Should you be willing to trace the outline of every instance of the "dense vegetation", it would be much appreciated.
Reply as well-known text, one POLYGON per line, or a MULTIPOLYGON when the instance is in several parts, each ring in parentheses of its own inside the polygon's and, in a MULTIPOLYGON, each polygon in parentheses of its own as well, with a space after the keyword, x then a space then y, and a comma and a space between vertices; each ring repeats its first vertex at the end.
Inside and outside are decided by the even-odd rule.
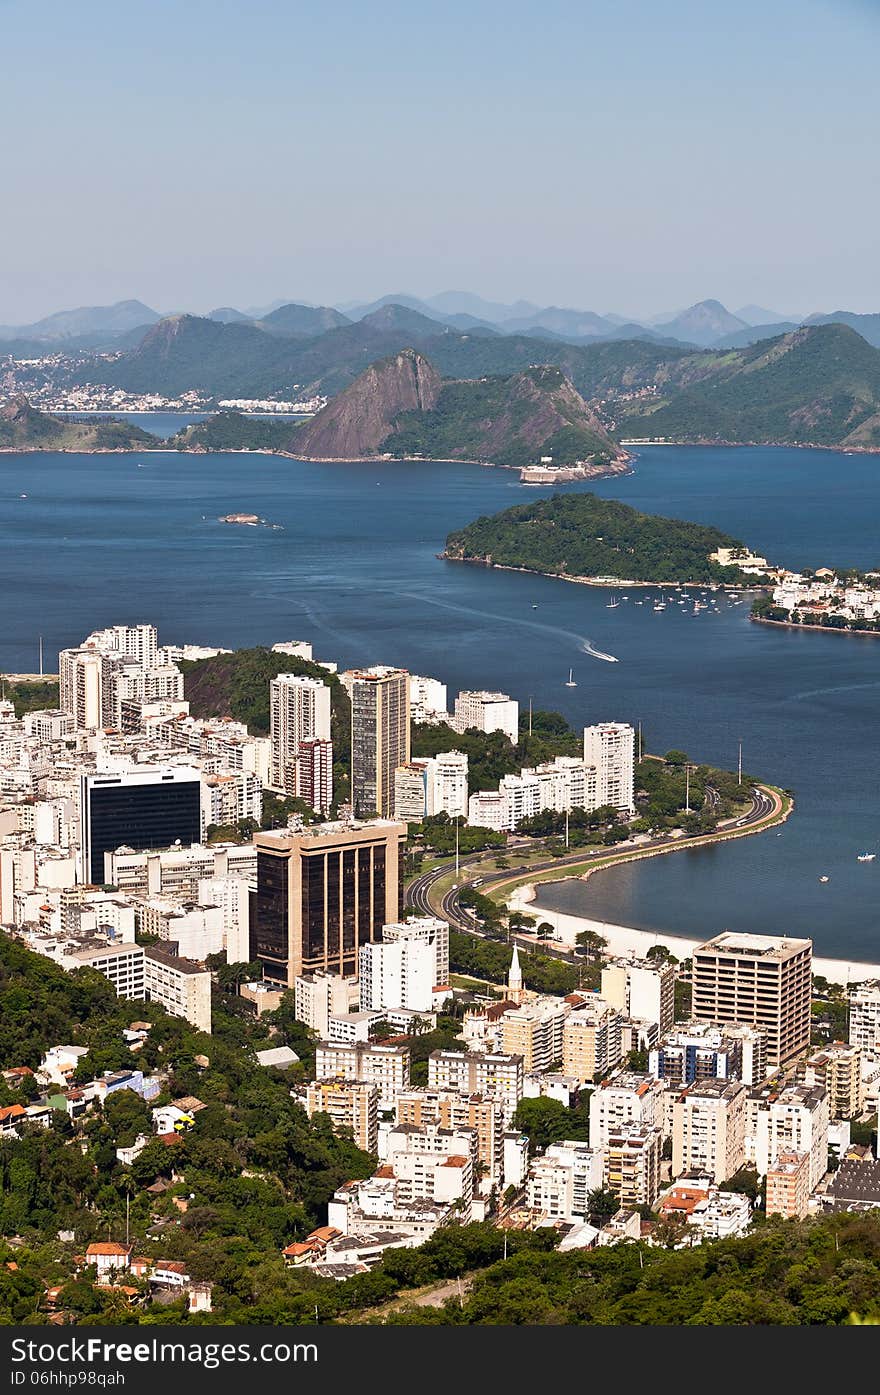
POLYGON ((34 409, 25 397, 19 395, 0 407, 0 448, 5 449, 89 452, 111 450, 156 449, 156 437, 132 423, 112 420, 82 421, 58 417, 34 409))
POLYGON ((473 381, 445 382, 435 407, 429 412, 408 412, 399 416, 394 433, 383 442, 383 449, 397 456, 422 456, 435 459, 476 459, 516 467, 536 462, 541 455, 550 455, 557 465, 592 458, 602 462, 611 458, 616 448, 558 368, 544 366, 510 377, 492 376, 473 381))
POLYGON ((561 495, 514 507, 494 516, 484 516, 446 538, 446 556, 456 560, 483 561, 552 575, 606 577, 648 582, 736 582, 742 578, 736 568, 721 568, 708 555, 720 547, 743 547, 741 543, 715 528, 641 513, 629 506, 588 493, 561 495))
POLYGON ((411 746, 413 756, 428 757, 456 749, 468 756, 468 773, 469 793, 496 788, 504 775, 516 773, 525 766, 532 766, 554 758, 558 755, 582 755, 582 740, 560 713, 539 710, 532 713, 532 730, 530 734, 528 714, 521 716, 518 742, 514 746, 502 732, 483 733, 473 728, 460 734, 446 724, 413 724, 411 746))
POLYGON ((255 647, 196 661, 183 661, 180 665, 184 673, 184 693, 194 717, 230 716, 246 724, 253 735, 267 735, 270 727, 270 680, 282 673, 287 673, 313 677, 325 683, 331 690, 331 732, 334 760, 334 796, 338 802, 347 797, 350 768, 351 724, 351 704, 337 676, 316 664, 262 647, 255 647))
POLYGON ((245 450, 252 451, 273 451, 287 449, 293 427, 290 420, 263 418, 228 410, 186 427, 165 442, 166 446, 189 450, 200 449, 211 452, 245 450))
POLYGON ((57 709, 59 699, 59 683, 56 678, 15 683, 4 680, 0 686, 0 697, 4 697, 13 702, 16 717, 20 718, 28 712, 57 709))
POLYGON ((852 1316, 880 1319, 880 1216, 874 1213, 862 1216, 840 1215, 802 1222, 771 1220, 744 1238, 708 1243, 683 1251, 633 1244, 563 1254, 528 1250, 493 1265, 477 1276, 462 1304, 455 1297, 439 1309, 405 1310, 385 1318, 387 1323, 599 1325, 689 1326, 832 1325, 846 1324, 852 1316))
MULTIPOLYGON (((95 1238, 123 1238, 128 1194, 131 1232, 140 1254, 185 1260, 193 1276, 213 1282, 220 1321, 247 1321, 246 1308, 274 1288, 296 1290, 286 1279, 279 1250, 324 1220, 326 1201, 341 1181, 370 1174, 374 1162, 347 1139, 334 1134, 324 1115, 310 1121, 291 1097, 289 1076, 259 1067, 252 1053, 269 1044, 289 1044, 305 1058, 310 1036, 293 1018, 291 994, 276 1011, 255 1021, 241 1014, 241 1000, 216 997, 210 1038, 151 1004, 118 1001, 109 982, 88 970, 69 974, 0 934, 0 1067, 36 1066, 46 1046, 59 1042, 88 1045, 77 1078, 129 1064, 169 1074, 158 1103, 190 1093, 204 1102, 192 1131, 171 1147, 154 1140, 127 1169, 116 1160, 116 1149, 151 1129, 148 1106, 135 1094, 124 1090, 73 1126, 62 1111, 48 1131, 35 1126, 18 1139, 0 1139, 0 1235, 22 1235, 32 1248, 33 1263, 15 1252, 24 1278, 0 1287, 0 1320, 18 1320, 35 1309, 31 1295, 20 1291, 37 1274, 61 1283, 71 1273, 71 1255, 95 1238), (151 1031, 135 1058, 119 1033, 135 1017, 151 1022, 151 1031), (75 1230, 75 1245, 54 1240, 61 1228, 75 1230), (161 1196, 145 1190, 158 1180, 169 1185, 161 1196), (174 1196, 188 1200, 183 1215, 173 1202, 174 1196), (208 1058, 208 1067, 195 1064, 199 1054, 208 1058)), ((74 1285, 64 1304, 88 1316, 119 1300, 74 1285)), ((32 1081, 23 1096, 3 1085, 3 1102, 18 1101, 36 1092, 32 1081)))

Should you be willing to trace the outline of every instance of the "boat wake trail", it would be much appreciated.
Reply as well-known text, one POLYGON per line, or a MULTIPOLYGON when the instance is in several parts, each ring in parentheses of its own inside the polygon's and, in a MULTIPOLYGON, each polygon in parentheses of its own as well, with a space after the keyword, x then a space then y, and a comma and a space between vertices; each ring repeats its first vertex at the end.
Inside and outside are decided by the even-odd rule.
POLYGON ((591 641, 585 640, 581 647, 584 653, 601 660, 614 663, 619 662, 618 658, 597 649, 593 646, 591 641))
POLYGON ((564 640, 572 641, 580 652, 594 658, 607 662, 620 662, 616 657, 597 649, 589 638, 563 629, 531 620, 489 612, 440 600, 420 593, 403 592, 399 593, 422 603, 469 616, 482 618, 558 637, 564 640))

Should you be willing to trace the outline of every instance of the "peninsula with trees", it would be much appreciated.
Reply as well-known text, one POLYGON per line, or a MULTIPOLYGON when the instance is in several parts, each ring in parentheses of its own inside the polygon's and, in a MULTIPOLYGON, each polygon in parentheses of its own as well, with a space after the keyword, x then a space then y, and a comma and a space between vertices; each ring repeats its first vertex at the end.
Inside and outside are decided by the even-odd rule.
POLYGON ((568 580, 604 584, 697 584, 754 585, 754 575, 741 570, 737 558, 747 567, 751 556, 744 543, 712 527, 642 513, 630 506, 589 493, 559 495, 508 509, 496 515, 481 517, 463 529, 447 535, 444 559, 533 572, 568 580))

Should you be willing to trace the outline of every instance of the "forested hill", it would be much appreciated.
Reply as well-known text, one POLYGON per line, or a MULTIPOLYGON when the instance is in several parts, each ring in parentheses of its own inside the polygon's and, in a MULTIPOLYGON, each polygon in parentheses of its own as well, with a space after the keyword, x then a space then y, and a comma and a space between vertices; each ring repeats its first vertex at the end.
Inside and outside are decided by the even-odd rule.
POLYGON ((446 538, 446 558, 519 568, 544 574, 573 577, 613 577, 621 580, 671 582, 737 582, 742 576, 735 568, 722 568, 708 558, 718 548, 742 548, 744 544, 715 528, 641 513, 629 506, 588 493, 562 495, 512 508, 493 516, 485 516, 446 538))
POLYGON ((619 428, 623 436, 662 438, 671 441, 783 443, 880 448, 880 352, 845 324, 808 326, 735 352, 696 355, 671 365, 665 382, 658 378, 656 395, 621 405, 619 428))
POLYGON ((157 448, 157 438, 128 421, 75 421, 50 415, 33 408, 25 396, 18 395, 0 405, 0 449, 22 451, 30 450, 87 452, 157 448))
POLYGON ((449 460, 462 459, 518 467, 533 463, 546 454, 559 466, 589 459, 597 476, 626 470, 626 457, 560 368, 538 365, 511 375, 447 381, 423 354, 409 347, 369 365, 354 381, 308 421, 295 424, 224 413, 184 429, 167 444, 185 450, 269 449, 312 460, 357 460, 386 456, 449 460))
POLYGON ((331 733, 334 761, 334 789, 338 800, 347 796, 350 770, 351 704, 339 678, 319 665, 263 647, 255 647, 196 661, 182 661, 180 666, 184 674, 184 694, 193 716, 208 718, 226 715, 244 723, 253 735, 268 735, 270 728, 270 681, 283 672, 320 679, 331 689, 331 733))

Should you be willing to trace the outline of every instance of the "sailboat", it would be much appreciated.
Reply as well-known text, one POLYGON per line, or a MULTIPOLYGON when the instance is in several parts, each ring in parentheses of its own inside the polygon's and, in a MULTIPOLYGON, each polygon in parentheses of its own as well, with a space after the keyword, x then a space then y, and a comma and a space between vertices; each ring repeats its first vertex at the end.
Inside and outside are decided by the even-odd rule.
POLYGON ((573 671, 570 667, 569 673, 569 677, 565 684, 566 687, 572 688, 577 686, 577 682, 573 678, 573 671))
POLYGON ((619 606, 620 602, 616 595, 613 592, 612 595, 611 600, 607 603, 606 608, 616 608, 619 606))

